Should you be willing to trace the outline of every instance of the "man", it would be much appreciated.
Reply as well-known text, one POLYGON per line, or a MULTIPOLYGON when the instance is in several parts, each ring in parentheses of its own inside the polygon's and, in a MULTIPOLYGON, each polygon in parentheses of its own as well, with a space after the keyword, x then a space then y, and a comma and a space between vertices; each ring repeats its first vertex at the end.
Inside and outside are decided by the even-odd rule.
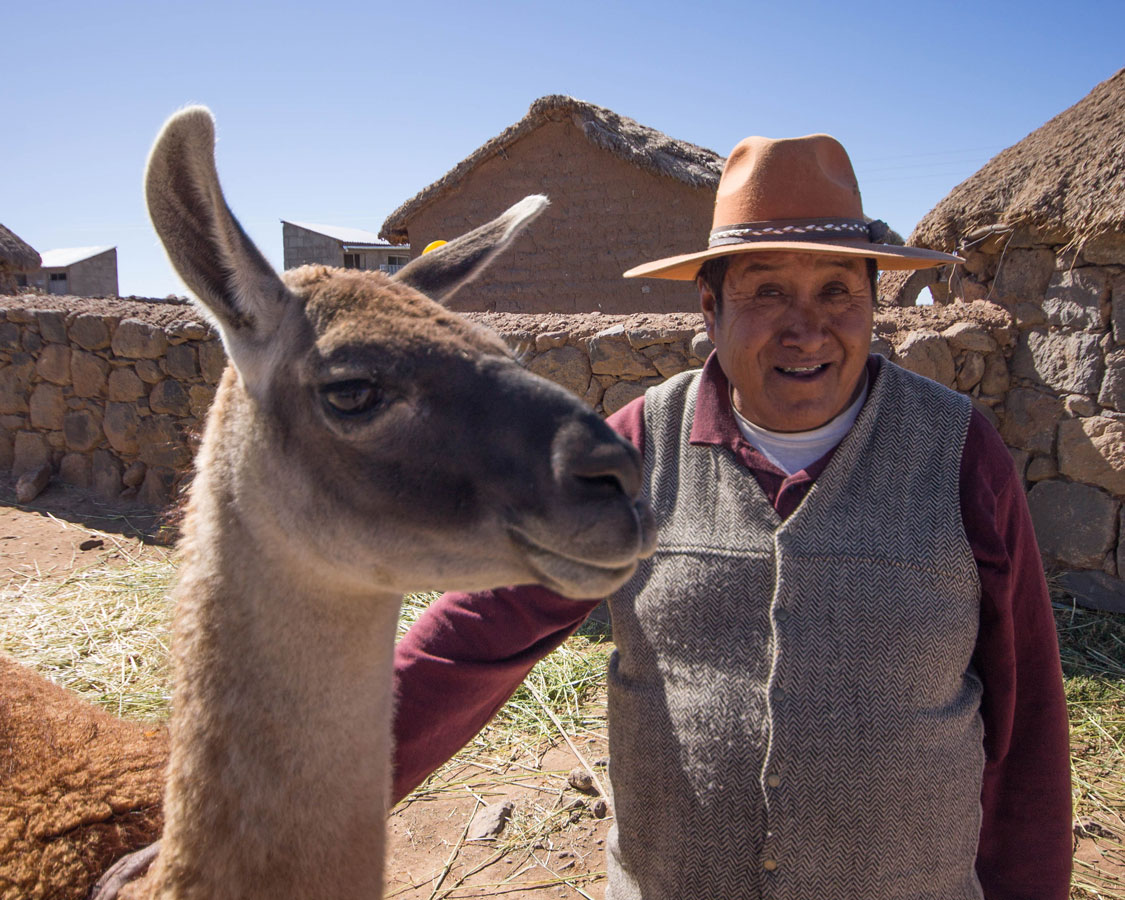
MULTIPOLYGON (((659 550, 610 601, 616 647, 609 669, 610 774, 615 818, 608 849, 609 900, 780 898, 1059 900, 1067 896, 1070 864, 1070 807, 1067 726, 1054 624, 1020 479, 1000 438, 966 398, 869 354, 877 268, 914 269, 958 261, 954 256, 878 243, 881 223, 866 225, 852 167, 842 146, 826 135, 785 140, 747 138, 731 153, 720 181, 709 248, 637 267, 625 275, 695 280, 714 353, 701 371, 676 376, 608 419, 644 453, 647 486, 661 530, 659 550)), ((483 727, 536 662, 572 632, 597 603, 569 600, 533 586, 472 595, 446 594, 421 617, 396 650, 398 800, 483 727)))

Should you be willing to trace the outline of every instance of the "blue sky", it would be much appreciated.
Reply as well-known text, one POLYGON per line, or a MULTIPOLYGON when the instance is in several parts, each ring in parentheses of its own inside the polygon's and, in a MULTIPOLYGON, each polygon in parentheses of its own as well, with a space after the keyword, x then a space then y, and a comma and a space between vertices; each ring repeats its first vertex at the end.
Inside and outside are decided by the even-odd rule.
MULTIPOLYGON (((528 3, 305 4, 202 0, 192 3, 39 0, 6 9, 0 71, 6 127, 0 146, 0 221, 41 251, 88 245, 117 245, 121 294, 157 297, 184 291, 149 227, 140 188, 144 159, 162 120, 186 102, 206 103, 218 117, 218 166, 231 207, 274 265, 281 265, 281 218, 378 230, 389 212, 524 114, 533 100, 548 93, 570 94, 723 154, 748 133, 778 137, 825 131, 842 139, 855 164, 867 210, 906 234, 952 187, 1125 65, 1125 2, 804 2, 610 2, 528 3)), ((685 234, 685 250, 694 249, 703 236, 685 234)))

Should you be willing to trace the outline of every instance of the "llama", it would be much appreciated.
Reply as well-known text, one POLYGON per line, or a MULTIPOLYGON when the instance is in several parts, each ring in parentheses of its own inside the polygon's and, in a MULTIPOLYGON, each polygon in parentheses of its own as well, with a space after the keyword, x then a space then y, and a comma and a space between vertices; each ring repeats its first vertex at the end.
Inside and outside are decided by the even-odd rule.
POLYGON ((413 261, 395 275, 307 266, 278 277, 226 207, 215 167, 213 119, 207 109, 193 106, 168 120, 147 162, 146 195, 151 218, 175 268, 216 323, 230 361, 210 411, 185 518, 172 638, 174 689, 162 842, 154 864, 119 893, 130 900, 154 898, 378 898, 381 894, 385 819, 389 787, 392 652, 401 594, 416 589, 476 589, 534 580, 573 597, 601 597, 623 583, 655 542, 651 514, 641 498, 639 456, 575 396, 519 367, 500 338, 449 312, 437 302, 473 278, 548 205, 544 197, 527 197, 493 221, 413 261))

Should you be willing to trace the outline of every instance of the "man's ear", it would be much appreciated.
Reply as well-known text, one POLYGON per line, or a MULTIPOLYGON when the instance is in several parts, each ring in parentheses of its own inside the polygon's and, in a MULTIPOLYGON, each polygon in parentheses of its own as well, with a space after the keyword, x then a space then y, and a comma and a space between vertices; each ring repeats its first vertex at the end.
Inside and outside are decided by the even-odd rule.
POLYGON ((707 336, 713 344, 715 340, 715 324, 718 313, 718 301, 710 287, 702 277, 696 277, 696 284, 699 294, 701 311, 704 317, 707 336))

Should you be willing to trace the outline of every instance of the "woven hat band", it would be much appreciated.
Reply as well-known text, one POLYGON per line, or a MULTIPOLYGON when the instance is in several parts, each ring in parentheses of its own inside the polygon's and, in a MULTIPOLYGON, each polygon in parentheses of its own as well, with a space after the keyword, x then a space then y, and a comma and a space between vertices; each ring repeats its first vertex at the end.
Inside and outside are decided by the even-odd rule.
POLYGON ((792 219, 765 221, 724 226, 711 232, 708 244, 710 248, 721 246, 766 241, 834 241, 851 238, 870 239, 868 223, 861 219, 839 218, 815 218, 811 219, 792 219))

